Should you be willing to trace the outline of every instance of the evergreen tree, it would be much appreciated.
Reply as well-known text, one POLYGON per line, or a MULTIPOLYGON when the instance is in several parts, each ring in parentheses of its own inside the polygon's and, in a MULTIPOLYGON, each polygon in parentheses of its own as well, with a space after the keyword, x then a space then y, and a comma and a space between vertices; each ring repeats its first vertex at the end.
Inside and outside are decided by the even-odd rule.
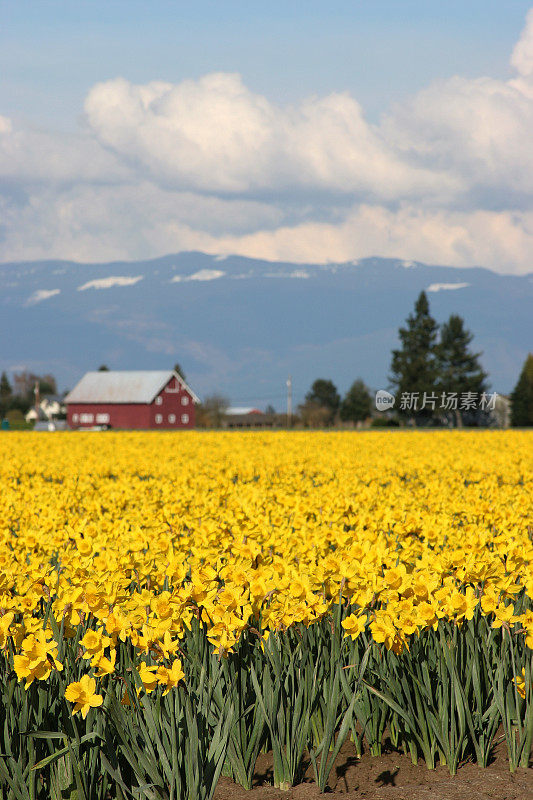
POLYGON ((6 373, 7 372, 3 371, 0 377, 0 399, 2 402, 8 399, 12 394, 12 388, 6 373))
POLYGON ((368 389, 365 384, 361 379, 357 379, 351 386, 343 400, 340 409, 340 416, 343 421, 349 421, 356 422, 365 420, 370 416, 372 405, 372 400, 368 389))
POLYGON ((452 408, 448 412, 457 425, 468 424, 479 424, 483 412, 479 408, 479 396, 488 389, 486 381, 487 375, 482 368, 479 362, 481 353, 471 353, 470 345, 474 336, 465 328, 463 319, 457 315, 451 315, 447 323, 442 324, 440 331, 440 341, 436 349, 438 374, 437 388, 439 393, 439 405, 443 392, 447 396, 455 393, 458 401, 456 410, 452 408), (461 410, 461 394, 468 392, 476 394, 476 408, 469 410, 461 410))
POLYGON ((39 382, 39 386, 41 398, 47 395, 53 395, 57 394, 57 387, 56 380, 54 376, 50 374, 47 374, 42 376, 35 376, 35 381, 39 382))
POLYGON ((179 363, 176 363, 173 368, 176 373, 178 373, 183 380, 183 381, 187 381, 186 380, 185 374, 181 367, 179 363))
POLYGON ((400 349, 393 350, 390 381, 396 391, 396 408, 402 416, 413 418, 418 422, 427 423, 436 414, 429 403, 423 409, 424 393, 428 397, 435 393, 437 376, 436 350, 438 326, 430 314, 429 305, 426 294, 422 290, 416 302, 414 312, 407 318, 405 327, 399 329, 400 349))
POLYGON ((511 395, 511 425, 514 427, 526 427, 533 426, 533 354, 530 353, 527 357, 515 388, 511 395))
POLYGON ((110 370, 106 364, 102 364, 98 369, 98 371, 102 372, 106 372, 110 370))
POLYGON ((0 416, 4 416, 8 409, 12 395, 12 388, 6 373, 2 372, 0 379, 0 416))
POLYGON ((34 405, 35 399, 35 386, 38 382, 41 399, 46 395, 53 395, 57 394, 57 386, 55 377, 52 374, 38 375, 25 370, 19 373, 14 373, 14 382, 15 390, 14 394, 23 400, 22 409, 26 410, 34 405))
POLYGON ((306 406, 314 406, 325 409, 327 412, 325 424, 330 424, 333 420, 340 406, 340 397, 336 388, 331 380, 323 379, 316 379, 312 385, 310 391, 305 395, 306 406))

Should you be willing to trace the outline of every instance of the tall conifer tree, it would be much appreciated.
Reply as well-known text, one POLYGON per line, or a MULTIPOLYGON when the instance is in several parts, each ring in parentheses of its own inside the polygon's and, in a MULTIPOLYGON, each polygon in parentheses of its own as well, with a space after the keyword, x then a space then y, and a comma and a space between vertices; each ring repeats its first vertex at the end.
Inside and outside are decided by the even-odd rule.
POLYGON ((0 416, 3 416, 6 412, 9 406, 10 401, 12 396, 12 388, 6 373, 2 372, 0 379, 0 416))
POLYGON ((481 394, 487 391, 487 374, 482 368, 479 362, 481 354, 471 352, 470 347, 473 337, 472 333, 465 328, 463 319, 457 315, 451 315, 448 321, 441 326, 440 333, 440 341, 436 349, 438 374, 438 380, 437 387, 440 394, 445 393, 447 396, 455 392, 459 400, 457 410, 449 413, 457 426, 464 424, 479 424, 484 413, 479 404, 481 394), (476 409, 461 411, 461 396, 465 393, 472 393, 476 395, 476 409))
POLYGON ((530 353, 527 357, 515 388, 511 395, 511 423, 513 427, 524 427, 533 426, 533 354, 530 353))
POLYGON ((351 386, 343 400, 340 407, 340 416, 343 421, 347 421, 356 422, 365 420, 370 416, 372 407, 372 400, 368 389, 362 379, 357 379, 351 386))
POLYGON ((393 350, 390 381, 396 391, 396 408, 402 416, 414 418, 418 423, 427 423, 436 413, 431 407, 421 408, 425 392, 428 396, 436 390, 437 371, 436 350, 438 326, 430 313, 428 299, 423 290, 416 301, 414 312, 406 319, 406 326, 399 329, 400 349, 393 350), (402 395, 416 396, 416 407, 401 409, 402 395))

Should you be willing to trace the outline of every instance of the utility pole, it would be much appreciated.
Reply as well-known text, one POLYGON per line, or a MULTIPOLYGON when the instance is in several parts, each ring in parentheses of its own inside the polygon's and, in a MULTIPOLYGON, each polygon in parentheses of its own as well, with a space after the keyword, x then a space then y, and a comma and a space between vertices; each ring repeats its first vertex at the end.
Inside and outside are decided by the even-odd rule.
POLYGON ((287 387, 287 425, 290 429, 292 420, 292 377, 293 376, 289 375, 286 383, 287 387))
POLYGON ((34 391, 35 399, 35 410, 37 417, 37 421, 39 420, 40 406, 40 389, 39 382, 38 379, 35 383, 34 391))

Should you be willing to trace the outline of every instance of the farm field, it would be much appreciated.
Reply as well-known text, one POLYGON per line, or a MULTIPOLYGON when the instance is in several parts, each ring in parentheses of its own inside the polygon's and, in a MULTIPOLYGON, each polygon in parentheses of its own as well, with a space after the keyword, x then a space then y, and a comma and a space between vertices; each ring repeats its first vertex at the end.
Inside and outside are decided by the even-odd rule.
POLYGON ((298 797, 327 789, 369 797, 402 797, 400 778, 421 785, 405 798, 468 797, 485 797, 533 798, 530 758, 533 735, 533 431, 210 433, 178 433, 5 433, 0 436, 0 643, 0 795, 7 800, 146 798, 152 800, 241 796, 298 797))

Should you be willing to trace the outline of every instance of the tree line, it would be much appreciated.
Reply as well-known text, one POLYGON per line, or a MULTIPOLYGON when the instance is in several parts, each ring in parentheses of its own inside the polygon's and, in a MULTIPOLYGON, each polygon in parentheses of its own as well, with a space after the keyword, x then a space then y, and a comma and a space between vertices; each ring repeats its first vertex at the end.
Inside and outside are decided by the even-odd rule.
MULTIPOLYGON (((399 347, 392 351, 388 388, 395 402, 388 411, 375 413, 374 394, 361 378, 356 378, 342 399, 333 381, 321 377, 314 381, 292 420, 293 424, 311 428, 327 427, 342 423, 358 424, 371 418, 375 426, 411 423, 418 425, 481 426, 489 424, 493 395, 489 396, 488 375, 480 364, 481 353, 472 350, 473 336, 460 316, 453 314, 441 326, 432 318, 426 292, 421 292, 415 303, 414 309, 398 332, 399 347)), ((21 417, 35 404, 35 386, 39 386, 40 397, 57 394, 56 380, 52 374, 39 375, 26 371, 14 373, 12 386, 5 371, 0 374, 0 418, 15 414, 21 417)), ((511 425, 517 427, 533 426, 533 354, 528 354, 511 396, 511 425)), ((207 396, 197 410, 197 426, 202 427, 221 427, 230 402, 220 394, 207 396)), ((277 414, 270 406, 266 412, 274 421, 274 425, 285 426, 289 423, 286 414, 277 414)), ((173 368, 185 380, 185 373, 177 362, 173 368)), ((102 364, 98 371, 108 371, 107 365, 102 364)))
POLYGON ((24 370, 13 374, 12 384, 4 370, 0 375, 0 418, 9 417, 22 420, 27 411, 35 405, 36 399, 35 389, 38 385, 40 398, 57 394, 57 386, 55 377, 51 374, 40 375, 24 370))
MULTIPOLYGON (((301 423, 307 427, 325 427, 342 422, 360 423, 373 416, 373 424, 397 424, 409 422, 418 426, 439 425, 458 427, 488 425, 497 400, 496 393, 489 394, 488 375, 480 364, 481 353, 472 349, 473 336, 459 315, 453 314, 440 326, 431 315, 427 295, 422 291, 415 303, 414 309, 398 332, 399 347, 393 350, 390 368, 389 387, 394 403, 386 413, 376 413, 372 393, 361 378, 357 379, 342 399, 331 380, 322 378, 315 380, 298 410, 301 423)), ((529 353, 511 397, 511 425, 518 427, 533 426, 533 355, 529 353)))

